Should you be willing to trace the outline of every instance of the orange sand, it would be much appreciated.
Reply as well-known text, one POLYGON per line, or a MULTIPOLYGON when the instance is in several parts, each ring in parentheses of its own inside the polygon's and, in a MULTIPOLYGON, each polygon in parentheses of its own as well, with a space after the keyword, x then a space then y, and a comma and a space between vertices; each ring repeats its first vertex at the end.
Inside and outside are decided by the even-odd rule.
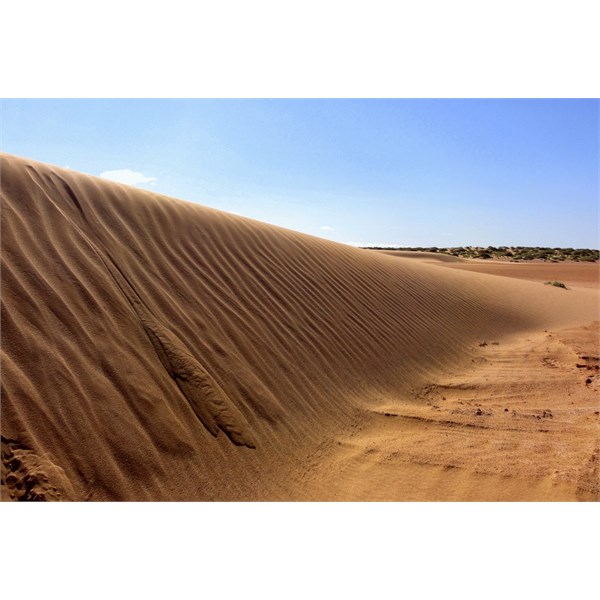
MULTIPOLYGON (((1 155, 2 235, 2 499, 103 500, 598 500, 597 278, 565 290, 510 276, 492 276, 453 262, 434 263, 357 249, 156 194, 12 156, 1 155)), ((541 279, 570 280, 557 264, 552 276, 545 270, 541 279)))

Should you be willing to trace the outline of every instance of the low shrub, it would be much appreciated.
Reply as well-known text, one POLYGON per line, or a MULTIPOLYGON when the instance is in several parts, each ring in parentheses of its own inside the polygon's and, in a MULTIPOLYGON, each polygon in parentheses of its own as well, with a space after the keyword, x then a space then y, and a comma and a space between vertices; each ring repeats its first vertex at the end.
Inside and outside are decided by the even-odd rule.
POLYGON ((546 284, 544 285, 552 285, 556 287, 559 287, 564 289, 568 289, 566 285, 564 283, 557 281, 549 281, 544 283, 546 284))

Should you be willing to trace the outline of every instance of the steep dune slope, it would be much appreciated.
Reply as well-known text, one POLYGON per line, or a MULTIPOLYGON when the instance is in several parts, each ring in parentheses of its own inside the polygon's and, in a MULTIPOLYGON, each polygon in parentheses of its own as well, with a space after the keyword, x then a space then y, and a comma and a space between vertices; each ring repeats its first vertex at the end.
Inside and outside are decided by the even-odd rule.
POLYGON ((487 336, 509 336, 539 327, 576 325, 596 318, 594 298, 533 283, 458 271, 353 248, 199 206, 16 157, 1 155, 2 231, 2 499, 183 500, 295 499, 290 474, 330 436, 359 422, 364 411, 390 395, 405 397, 436 374, 468 362, 474 341, 487 336))

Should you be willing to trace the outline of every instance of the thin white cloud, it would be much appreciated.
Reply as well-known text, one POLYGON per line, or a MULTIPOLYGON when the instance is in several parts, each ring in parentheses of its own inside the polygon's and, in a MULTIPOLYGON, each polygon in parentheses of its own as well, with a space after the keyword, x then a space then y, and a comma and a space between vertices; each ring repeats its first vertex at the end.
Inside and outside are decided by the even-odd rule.
POLYGON ((335 229, 333 227, 326 225, 320 227, 320 230, 325 231, 335 231, 335 229))
POLYGON ((118 169, 116 170, 111 170, 102 172, 99 177, 120 183, 134 186, 138 186, 150 183, 152 186, 157 179, 154 177, 148 177, 140 172, 133 171, 129 169, 118 169))

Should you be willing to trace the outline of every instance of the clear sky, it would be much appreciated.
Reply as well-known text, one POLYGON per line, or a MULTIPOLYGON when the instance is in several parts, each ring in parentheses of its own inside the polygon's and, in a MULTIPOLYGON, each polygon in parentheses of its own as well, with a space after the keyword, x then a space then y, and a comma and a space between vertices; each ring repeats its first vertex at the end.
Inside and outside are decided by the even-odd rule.
POLYGON ((91 174, 123 179, 141 187, 340 242, 361 245, 423 246, 504 245, 599 247, 599 102, 595 100, 372 100, 2 100, 1 150, 91 174))

